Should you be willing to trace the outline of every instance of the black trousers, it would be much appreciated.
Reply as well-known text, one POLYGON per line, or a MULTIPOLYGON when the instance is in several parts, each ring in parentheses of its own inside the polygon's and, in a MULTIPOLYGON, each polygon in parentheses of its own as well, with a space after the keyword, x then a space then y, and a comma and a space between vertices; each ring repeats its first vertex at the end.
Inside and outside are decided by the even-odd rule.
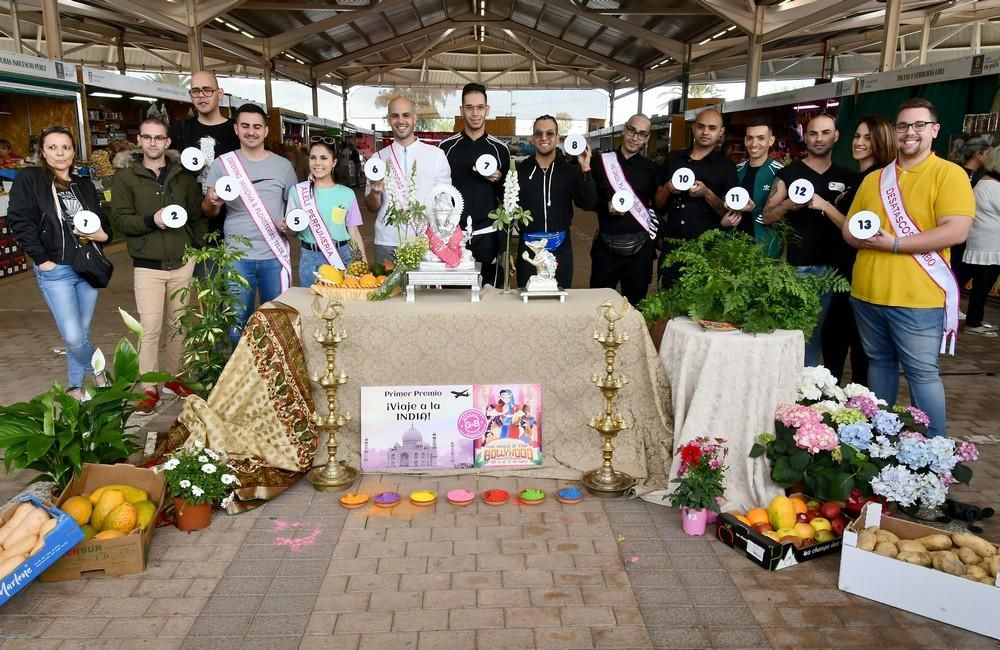
POLYGON ((504 240, 502 232, 493 232, 473 236, 469 246, 471 252, 475 260, 481 264, 481 277, 484 285, 503 286, 502 252, 504 240))
POLYGON ((994 265, 986 265, 966 264, 965 268, 971 272, 972 286, 967 307, 966 326, 971 327, 977 327, 983 325, 983 320, 986 300, 990 290, 1000 277, 1000 266, 994 265))
POLYGON ((608 288, 617 289, 620 283, 621 288, 620 293, 634 306, 645 297, 652 278, 652 266, 655 250, 654 242, 648 239, 644 246, 633 255, 618 255, 611 251, 599 234, 595 236, 591 251, 592 267, 590 281, 590 288, 608 288))
MULTIPOLYGON (((573 257, 571 235, 568 234, 565 240, 553 253, 556 258, 558 266, 556 273, 556 278, 560 289, 568 289, 572 287, 573 264, 573 257)), ((517 279, 517 285, 522 288, 526 286, 528 280, 536 271, 535 267, 523 258, 523 253, 529 251, 523 241, 519 240, 516 259, 517 279)))
POLYGON ((853 310, 848 292, 833 294, 829 311, 822 327, 822 350, 823 364, 840 383, 843 377, 846 361, 850 353, 852 382, 868 385, 868 358, 863 348, 853 310))

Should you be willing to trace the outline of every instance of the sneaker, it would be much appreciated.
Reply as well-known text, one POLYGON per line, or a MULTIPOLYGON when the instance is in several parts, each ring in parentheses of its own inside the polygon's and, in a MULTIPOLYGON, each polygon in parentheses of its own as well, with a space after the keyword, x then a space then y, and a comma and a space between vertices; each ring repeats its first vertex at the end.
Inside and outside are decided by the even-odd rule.
POLYGON ((965 332, 984 336, 994 338, 998 337, 998 332, 996 328, 989 328, 985 324, 978 326, 966 326, 964 329, 965 332))
POLYGON ((962 321, 966 320, 966 313, 963 311, 959 310, 958 314, 958 318, 961 322, 962 321))
POLYGON ((141 416, 146 416, 153 415, 156 407, 160 399, 159 395, 155 389, 149 389, 143 392, 147 397, 138 403, 135 413, 141 416))
POLYGON ((165 394, 181 397, 185 397, 193 394, 193 391, 183 383, 177 380, 172 380, 164 383, 162 390, 165 394))
POLYGON ((998 326, 986 322, 982 322, 981 326, 989 330, 996 330, 1000 329, 998 326))

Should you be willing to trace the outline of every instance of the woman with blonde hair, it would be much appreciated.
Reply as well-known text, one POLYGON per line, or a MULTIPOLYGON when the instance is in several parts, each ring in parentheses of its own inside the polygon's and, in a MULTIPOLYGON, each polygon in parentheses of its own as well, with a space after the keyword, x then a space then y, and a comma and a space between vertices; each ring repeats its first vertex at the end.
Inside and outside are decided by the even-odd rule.
POLYGON ((972 278, 972 286, 968 301, 966 321, 964 331, 993 338, 998 337, 998 327, 983 322, 986 298, 1000 276, 1000 146, 989 149, 983 165, 984 173, 975 187, 976 211, 971 231, 966 242, 963 260, 972 278))

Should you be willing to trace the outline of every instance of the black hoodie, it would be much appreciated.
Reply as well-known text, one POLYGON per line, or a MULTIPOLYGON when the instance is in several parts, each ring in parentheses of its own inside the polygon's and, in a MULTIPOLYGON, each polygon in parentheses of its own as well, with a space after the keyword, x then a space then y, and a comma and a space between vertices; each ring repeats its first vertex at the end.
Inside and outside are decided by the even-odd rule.
POLYGON ((532 213, 532 222, 522 229, 523 233, 569 231, 573 215, 573 202, 580 209, 593 210, 596 204, 597 190, 593 175, 590 171, 582 173, 579 165, 574 164, 557 152, 550 166, 543 170, 532 156, 517 164, 519 187, 519 204, 532 213))

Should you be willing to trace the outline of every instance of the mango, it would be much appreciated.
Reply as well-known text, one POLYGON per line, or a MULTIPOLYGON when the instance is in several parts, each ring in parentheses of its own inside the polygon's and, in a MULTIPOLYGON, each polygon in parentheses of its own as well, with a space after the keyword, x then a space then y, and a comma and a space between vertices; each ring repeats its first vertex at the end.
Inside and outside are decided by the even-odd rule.
POLYGON ((145 500, 134 504, 137 515, 137 523, 141 530, 145 530, 151 523, 156 512, 156 505, 149 500, 145 500))
POLYGON ((93 538, 97 532, 93 526, 88 523, 81 525, 81 529, 85 535, 84 540, 88 540, 93 538))
POLYGON ((124 534, 129 532, 136 527, 137 519, 137 512, 135 506, 126 502, 118 505, 111 510, 104 518, 101 529, 102 531, 115 530, 124 534))
POLYGON ((793 504, 788 497, 779 495, 772 500, 768 507, 768 517, 772 526, 775 530, 792 529, 796 523, 796 512, 793 504))
POLYGON ((92 504, 96 505, 105 492, 109 490, 117 490, 122 492, 126 501, 133 504, 144 500, 148 500, 148 495, 146 491, 136 487, 124 484, 113 484, 100 487, 92 493, 89 497, 92 504))
POLYGON ((102 530, 105 517, 116 507, 125 502, 124 493, 119 490, 106 490, 101 495, 96 505, 95 505, 91 519, 91 524, 97 530, 102 530))
POLYGON ((340 285, 344 280, 344 273, 340 270, 328 264, 324 264, 319 267, 318 271, 319 275, 333 285, 340 285))
POLYGON ((795 524, 794 529, 797 536, 804 539, 815 539, 816 531, 809 523, 800 522, 795 524))
POLYGON ((126 536, 119 531, 115 530, 107 530, 97 533, 94 537, 94 539, 101 540, 106 540, 113 539, 126 536))
POLYGON ((81 495, 77 495, 66 500, 63 504, 61 509, 74 519, 78 525, 84 525, 89 521, 92 513, 93 505, 88 498, 81 495))

